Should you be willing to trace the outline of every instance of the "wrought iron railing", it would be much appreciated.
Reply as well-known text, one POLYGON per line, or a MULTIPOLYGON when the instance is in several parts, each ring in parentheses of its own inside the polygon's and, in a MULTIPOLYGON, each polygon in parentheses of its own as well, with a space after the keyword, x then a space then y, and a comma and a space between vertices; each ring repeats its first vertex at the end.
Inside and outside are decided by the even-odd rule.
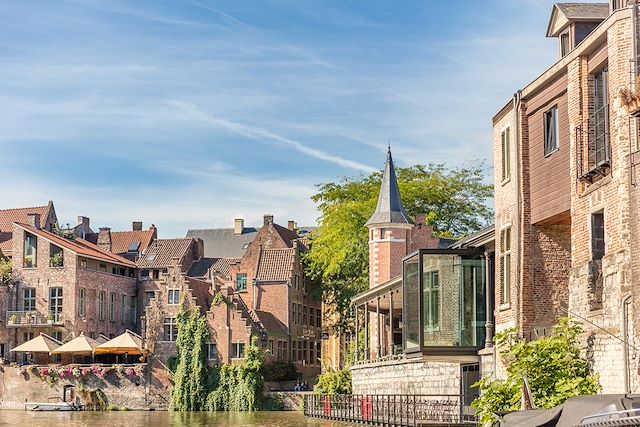
POLYGON ((590 115, 586 122, 576 128, 576 164, 577 176, 579 180, 587 180, 592 182, 595 177, 599 175, 604 176, 611 166, 611 156, 609 128, 609 105, 607 104, 600 108, 590 115))
POLYGON ((304 397, 304 416, 342 421, 391 426, 415 426, 429 424, 464 425, 478 423, 470 404, 477 396, 467 395, 344 395, 326 396, 313 394, 304 397))
POLYGON ((34 310, 30 311, 7 311, 6 314, 7 327, 22 327, 45 326, 54 326, 62 324, 62 317, 60 313, 56 315, 46 315, 34 310))

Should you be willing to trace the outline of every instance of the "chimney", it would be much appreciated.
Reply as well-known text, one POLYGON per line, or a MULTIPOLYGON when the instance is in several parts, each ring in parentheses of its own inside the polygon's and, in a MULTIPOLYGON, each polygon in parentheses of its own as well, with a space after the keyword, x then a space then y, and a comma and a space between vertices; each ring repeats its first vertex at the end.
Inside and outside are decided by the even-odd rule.
POLYGON ((274 218, 272 214, 265 214, 263 218, 264 218, 264 226, 268 226, 272 224, 273 224, 273 220, 274 218))
POLYGON ((97 246, 101 249, 105 251, 111 252, 112 247, 111 234, 111 229, 108 227, 100 227, 97 240, 97 246))
POLYGON ((239 235, 243 234, 244 226, 244 219, 240 218, 236 218, 235 220, 234 218, 234 235, 238 236, 239 235))
POLYGON ((132 230, 135 231, 142 231, 143 223, 140 221, 135 221, 133 222, 132 223, 132 230))
POLYGON ((295 221, 291 220, 289 220, 288 223, 288 229, 292 231, 295 231, 297 229, 297 225, 295 221))
POLYGON ((90 227, 90 218, 88 217, 82 216, 78 216, 77 222, 78 224, 78 226, 82 226, 85 230, 85 231, 89 229, 90 227))
POLYGON ((40 214, 36 213, 29 213, 27 216, 27 224, 37 229, 41 229, 41 218, 40 214))

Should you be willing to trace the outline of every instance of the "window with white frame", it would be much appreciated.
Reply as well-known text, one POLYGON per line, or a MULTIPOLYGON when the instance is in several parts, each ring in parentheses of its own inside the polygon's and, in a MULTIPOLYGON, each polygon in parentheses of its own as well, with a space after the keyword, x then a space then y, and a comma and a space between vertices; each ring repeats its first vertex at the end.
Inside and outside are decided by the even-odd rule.
POLYGON ((176 341, 178 333, 177 323, 175 318, 165 318, 163 324, 163 341, 176 341))
POLYGON ((501 135, 502 171, 502 181, 508 180, 511 176, 511 153, 510 132, 510 128, 506 128, 501 135))
POLYGON ((168 304, 173 305, 179 304, 180 302, 180 289, 169 289, 168 292, 168 304))
POLYGON ((500 252, 501 266, 501 284, 502 294, 501 303, 506 304, 510 302, 511 280, 511 227, 508 227, 501 230, 500 237, 500 246, 501 254, 500 252))
POLYGON ((245 357, 245 343, 232 343, 231 352, 231 358, 236 359, 240 359, 245 357))
POLYGON ((34 288, 26 288, 24 289, 23 298, 23 307, 24 311, 35 311, 36 309, 36 289, 34 288))
POLYGON ((217 360, 218 358, 217 344, 213 343, 208 343, 207 346, 207 359, 210 360, 217 360))

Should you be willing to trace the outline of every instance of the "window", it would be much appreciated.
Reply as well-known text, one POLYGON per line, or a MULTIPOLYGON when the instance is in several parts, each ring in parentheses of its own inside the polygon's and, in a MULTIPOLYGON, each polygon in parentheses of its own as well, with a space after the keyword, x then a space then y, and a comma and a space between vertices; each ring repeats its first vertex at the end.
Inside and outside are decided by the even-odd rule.
POLYGON ((277 360, 280 361, 286 360, 286 341, 278 341, 277 346, 277 360))
POLYGON ((297 353, 297 341, 292 341, 291 343, 292 349, 290 361, 296 361, 297 353))
POLYGON ((297 290, 301 289, 300 288, 299 279, 299 275, 296 274, 294 277, 294 288, 297 290))
POLYGON ((321 327, 322 326, 321 321, 322 323, 322 318, 321 311, 320 309, 316 309, 316 325, 317 327, 321 327))
POLYGON ((178 289, 169 289, 168 292, 168 304, 172 305, 179 304, 180 302, 180 290, 178 289))
POLYGON ((502 133, 501 137, 502 153, 502 181, 508 180, 511 176, 511 157, 510 134, 510 128, 506 128, 502 133))
POLYGON ((163 325, 163 341, 176 341, 178 332, 178 330, 175 318, 165 318, 163 325))
POLYGON ((60 342, 62 342, 63 337, 62 336, 62 332, 58 331, 59 332, 53 332, 51 335, 53 338, 60 342))
POLYGON ((270 355, 273 355, 274 353, 274 340, 269 340, 267 344, 267 349, 270 355))
POLYGON ((137 300, 135 296, 132 296, 131 299, 131 306, 130 304, 131 312, 131 316, 130 321, 132 324, 136 324, 137 308, 137 300))
POLYGON ((80 317, 84 317, 85 315, 85 302, 86 292, 85 288, 79 288, 78 303, 78 316, 80 317))
POLYGON ((386 230, 385 228, 381 228, 380 231, 380 239, 384 239, 386 234, 386 230))
POLYGON ((425 271, 423 279, 424 280, 423 289, 423 312, 424 330, 427 331, 439 330, 440 310, 440 290, 439 271, 425 271))
POLYGON ((127 321, 126 300, 127 296, 123 294, 121 294, 120 305, 120 318, 121 324, 125 324, 127 321))
POLYGON ((611 3, 612 12, 622 8, 622 0, 612 0, 611 3))
POLYGON ((147 269, 143 269, 141 272, 141 277, 146 278, 150 277, 149 276, 149 270, 147 269))
POLYGON ((307 320, 308 308, 305 306, 303 306, 303 318, 302 323, 303 325, 307 325, 307 320))
POLYGON ((544 147, 544 155, 547 156, 551 154, 559 149, 559 127, 558 110, 557 106, 555 106, 548 111, 544 113, 544 132, 545 136, 544 147))
POLYGON ((593 105, 594 111, 592 119, 593 124, 591 129, 593 133, 594 155, 595 167, 600 166, 609 161, 608 132, 609 134, 608 111, 608 71, 605 67, 604 71, 594 74, 594 94, 593 105))
POLYGON ((563 57, 569 53, 571 49, 570 46, 570 41, 569 32, 566 32, 560 35, 560 42, 561 56, 563 57))
POLYGON ((100 262, 99 265, 99 270, 102 271, 107 272, 107 264, 102 262, 100 262))
POLYGON ((36 309, 36 289, 34 288, 26 288, 24 289, 23 298, 23 307, 24 311, 35 311, 36 309))
POLYGON ((83 269, 87 269, 87 260, 83 258, 81 258, 80 261, 80 268, 83 269))
POLYGON ((64 253, 63 249, 55 245, 50 244, 50 256, 49 263, 50 267, 64 267, 64 253))
POLYGON ((99 296, 99 311, 98 309, 99 315, 99 320, 104 320, 105 318, 105 310, 106 296, 106 292, 102 291, 100 291, 99 296))
POLYGON ((313 308, 309 308, 309 326, 313 327, 316 324, 314 315, 315 311, 313 308))
POLYGON ((63 300, 62 298, 63 294, 63 289, 59 287, 50 288, 50 307, 49 314, 53 317, 53 321, 58 322, 62 320, 62 316, 63 300))
POLYGON ((238 273, 236 279, 236 288, 238 292, 246 292, 247 290, 247 274, 245 273, 238 273))
POLYGON ((153 270, 152 274, 152 278, 155 280, 158 280, 159 278, 159 270, 153 270))
POLYGON ((35 268, 37 265, 37 240, 35 236, 29 233, 25 233, 24 238, 24 246, 23 263, 23 267, 28 268, 35 268))
POLYGON ((511 274, 511 226, 502 230, 500 238, 501 258, 501 270, 502 292, 502 303, 505 304, 510 302, 511 274))
POLYGON ((116 312, 116 294, 114 293, 110 293, 109 314, 109 320, 113 322, 114 320, 115 322, 116 312))
POLYGON ((244 358, 245 356, 245 343, 232 343, 231 354, 231 358, 236 359, 244 358))
POLYGON ((604 219, 604 215, 603 211, 592 214, 591 219, 591 246, 592 260, 597 261, 602 259, 605 253, 605 236, 604 219))
POLYGON ((210 360, 218 360, 217 344, 213 343, 208 343, 207 346, 207 359, 210 360))

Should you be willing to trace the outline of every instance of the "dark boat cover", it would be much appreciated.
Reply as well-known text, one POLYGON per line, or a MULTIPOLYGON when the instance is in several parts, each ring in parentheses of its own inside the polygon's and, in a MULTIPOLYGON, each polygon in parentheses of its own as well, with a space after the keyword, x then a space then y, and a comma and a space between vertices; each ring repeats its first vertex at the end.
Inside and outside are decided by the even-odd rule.
POLYGON ((534 410, 513 412, 505 415, 501 422, 501 427, 567 427, 580 425, 597 427, 602 426, 628 426, 635 425, 640 426, 640 395, 596 395, 592 396, 580 396, 569 399, 564 404, 549 410, 534 410), (613 413, 630 410, 634 411, 611 415, 613 413))

